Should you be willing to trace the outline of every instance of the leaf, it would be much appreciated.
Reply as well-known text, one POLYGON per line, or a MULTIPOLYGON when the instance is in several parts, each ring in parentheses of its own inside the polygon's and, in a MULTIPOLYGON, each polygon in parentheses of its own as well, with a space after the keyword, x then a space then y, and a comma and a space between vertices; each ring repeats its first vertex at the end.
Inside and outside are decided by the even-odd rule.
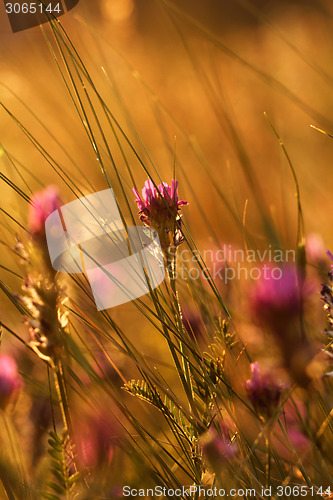
POLYGON ((52 488, 52 489, 61 494, 66 494, 66 489, 58 484, 52 481, 49 481, 45 483, 52 488))
POLYGON ((159 410, 168 418, 172 420, 188 439, 192 439, 194 430, 192 425, 186 425, 185 421, 187 419, 183 412, 174 403, 166 394, 164 397, 164 403, 157 389, 151 390, 144 381, 140 381, 130 380, 123 388, 124 390, 137 397, 153 405, 159 410))
POLYGON ((44 498, 48 499, 49 500, 59 500, 59 497, 53 494, 54 493, 44 492, 40 492, 40 495, 44 498))
POLYGON ((62 459, 62 453, 57 451, 53 449, 49 449, 48 452, 50 455, 58 461, 61 461, 62 459))
MULTIPOLYGON (((75 494, 74 487, 81 477, 81 474, 76 472, 72 475, 70 471, 75 460, 67 428, 60 435, 53 431, 49 432, 50 437, 48 440, 50 447, 48 451, 52 458, 49 463, 50 464, 50 468, 53 478, 46 483, 53 490, 57 493, 68 498, 72 498, 75 494)), ((53 493, 49 492, 47 494, 51 495, 50 498, 54 498, 53 493)))
POLYGON ((53 439, 48 439, 48 442, 53 449, 59 452, 62 452, 62 446, 54 441, 53 439))
POLYGON ((59 444, 62 445, 63 440, 60 437, 57 433, 51 430, 50 432, 49 430, 49 434, 53 439, 55 441, 59 444))

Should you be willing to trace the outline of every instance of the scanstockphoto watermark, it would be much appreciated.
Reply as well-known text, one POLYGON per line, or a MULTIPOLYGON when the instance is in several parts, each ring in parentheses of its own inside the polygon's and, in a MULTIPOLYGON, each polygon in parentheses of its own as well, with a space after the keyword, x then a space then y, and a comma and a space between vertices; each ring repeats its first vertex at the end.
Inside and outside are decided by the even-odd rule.
MULTIPOLYGON (((279 280, 282 276, 282 265, 296 263, 296 251, 292 249, 283 250, 274 248, 270 245, 265 249, 261 251, 257 249, 235 249, 229 244, 217 249, 206 249, 201 253, 197 250, 184 249, 177 254, 177 263, 175 277, 186 280, 210 279, 219 280, 225 283, 234 280, 251 280, 270 279, 279 280)), ((174 253, 175 249, 171 247, 170 254, 174 253)))
POLYGON ((189 486, 184 486, 177 488, 170 488, 159 486, 153 488, 139 489, 128 486, 124 486, 122 490, 123 497, 137 498, 136 497, 152 498, 156 497, 161 498, 181 498, 185 499, 200 498, 222 498, 226 497, 233 498, 271 498, 274 494, 278 497, 285 497, 289 498, 302 497, 316 497, 320 494, 331 498, 331 488, 330 486, 325 489, 321 486, 316 488, 312 486, 310 487, 303 485, 278 485, 274 492, 272 486, 267 487, 261 486, 257 492, 252 488, 232 488, 228 490, 222 488, 199 485, 193 485, 189 486))
POLYGON ((131 498, 139 497, 150 498, 195 498, 208 498, 237 497, 256 498, 256 491, 253 489, 234 489, 226 490, 222 488, 214 487, 209 487, 201 485, 192 485, 190 486, 184 486, 177 488, 169 488, 161 486, 156 486, 153 488, 139 489, 128 486, 124 486, 122 492, 123 496, 131 498))

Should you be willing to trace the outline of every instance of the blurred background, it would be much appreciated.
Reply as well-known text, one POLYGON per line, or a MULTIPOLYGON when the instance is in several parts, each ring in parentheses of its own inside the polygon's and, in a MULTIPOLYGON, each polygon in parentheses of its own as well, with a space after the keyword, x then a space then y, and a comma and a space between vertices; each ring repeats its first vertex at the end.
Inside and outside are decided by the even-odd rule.
MULTIPOLYGON (((307 232, 321 232, 327 246, 332 245, 331 221, 332 197, 328 188, 333 150, 333 140, 310 128, 311 123, 332 133, 333 127, 332 70, 332 6, 330 1, 266 1, 238 0, 234 2, 187 0, 176 1, 126 0, 94 1, 80 0, 79 5, 60 19, 88 69, 96 86, 125 131, 143 156, 147 168, 152 168, 143 148, 146 148, 163 181, 172 178, 174 155, 181 196, 190 202, 185 219, 194 235, 204 241, 208 238, 207 221, 223 241, 234 242, 243 237, 234 217, 242 218, 247 199, 247 226, 250 232, 261 233, 258 224, 258 199, 261 195, 269 216, 289 246, 295 244, 296 205, 292 175, 276 138, 264 117, 266 112, 285 144, 299 181, 307 232), (260 187, 253 190, 251 184, 260 187)), ((2 7, 1 18, 1 100, 12 114, 22 123, 69 174, 80 181, 81 177, 70 156, 98 190, 106 186, 94 154, 45 40, 45 36, 52 37, 49 27, 44 25, 45 35, 38 27, 14 34, 10 32, 8 20, 2 7)), ((40 187, 37 181, 59 185, 66 202, 71 199, 63 184, 5 111, 1 111, 1 144, 23 167, 17 172, 6 155, 2 153, 1 170, 23 188, 25 180, 33 191, 40 187)), ((26 207, 17 203, 17 195, 3 186, 5 204, 12 214, 26 221, 26 207)), ((132 183, 126 175, 119 150, 114 146, 112 153, 130 188, 132 183)), ((137 167, 136 181, 139 187, 148 176, 137 167)), ((111 180, 115 177, 110 166, 105 165, 111 180)), ((134 167, 136 159, 128 158, 134 167)), ((83 185, 83 190, 89 193, 89 187, 83 185)))
MULTIPOLYGON (((183 210, 185 224, 190 230, 200 250, 226 244, 243 247, 244 239, 243 219, 246 206, 245 228, 258 247, 267 248, 267 234, 264 230, 263 215, 271 223, 284 248, 296 248, 297 210, 294 179, 278 140, 264 115, 265 111, 285 145, 299 182, 306 234, 319 233, 326 249, 333 246, 331 226, 332 200, 330 185, 333 154, 333 140, 310 127, 312 125, 333 133, 332 4, 328 1, 213 1, 125 0, 95 1, 81 0, 75 8, 60 18, 100 94, 134 146, 154 179, 169 182, 175 169, 181 197, 191 204, 183 210)), ((29 196, 46 184, 58 185, 64 203, 74 198, 62 179, 21 130, 24 126, 84 194, 106 188, 106 182, 90 142, 64 83, 66 72, 49 25, 12 34, 6 14, 1 4, 1 82, 0 89, 1 103, 1 172, 29 196)), ((105 133, 134 215, 136 208, 131 191, 134 179, 139 190, 147 176, 124 139, 122 143, 132 177, 109 128, 105 133)), ((2 207, 26 228, 28 206, 8 184, 2 182, 2 207)), ((115 171, 106 155, 104 165, 124 213, 129 216, 115 171)), ((19 227, 2 214, 4 241, 11 242, 19 227)), ((16 267, 11 251, 3 252, 4 265, 16 267)), ((96 129, 93 115, 86 101, 87 117, 96 129)), ((103 127, 109 125, 99 108, 97 112, 103 127)), ((103 144, 98 130, 94 135, 98 145, 103 144)), ((96 98, 90 97, 97 107, 96 98)))
MULTIPOLYGON (((240 0, 234 1, 100 0, 92 2, 80 0, 79 4, 60 19, 84 63, 98 91, 136 149, 153 179, 169 182, 175 169, 181 197, 191 204, 183 210, 183 219, 201 250, 230 244, 243 249, 244 241, 243 217, 246 206, 245 229, 258 247, 267 248, 268 242, 263 220, 268 219, 284 248, 296 248, 297 208, 294 179, 278 140, 264 115, 265 111, 285 145, 299 182, 306 234, 319 233, 325 248, 333 248, 331 224, 332 200, 330 185, 333 154, 333 140, 310 127, 312 124, 333 133, 332 4, 328 1, 268 1, 240 0)), ((0 56, 1 60, 1 109, 1 172, 28 195, 48 184, 58 185, 64 203, 73 200, 73 193, 22 131, 24 126, 84 194, 108 187, 82 123, 64 83, 66 72, 49 25, 12 34, 6 14, 1 4, 0 56), (58 58, 56 64, 50 48, 58 58)), ((132 193, 133 181, 109 126, 94 97, 92 98, 105 133, 134 216, 137 210, 132 193)), ((27 204, 7 183, 2 183, 2 207, 25 228, 27 223, 27 204)), ((122 146, 136 184, 140 191, 147 176, 123 138, 122 146)), ((104 165, 128 222, 129 216, 122 191, 109 158, 105 155, 104 165)), ((3 241, 10 246, 16 233, 22 234, 21 228, 2 213, 3 241)), ((5 246, 2 258, 4 266, 17 270, 17 263, 9 247, 5 246)), ((97 144, 103 144, 91 111, 83 95, 88 118, 93 125, 97 144)), ((7 282, 12 283, 13 277, 4 271, 7 282)))

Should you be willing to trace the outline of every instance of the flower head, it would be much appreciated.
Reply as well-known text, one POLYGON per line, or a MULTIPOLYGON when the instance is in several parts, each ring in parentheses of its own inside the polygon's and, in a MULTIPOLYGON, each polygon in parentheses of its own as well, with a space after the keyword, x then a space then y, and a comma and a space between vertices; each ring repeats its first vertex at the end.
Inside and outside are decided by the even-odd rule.
POLYGON ((272 417, 277 409, 281 396, 282 386, 276 383, 273 379, 271 375, 267 373, 263 375, 260 370, 259 364, 256 362, 251 364, 251 369, 252 377, 245 382, 245 388, 249 398, 258 414, 264 419, 272 417))
POLYGON ((28 325, 31 338, 30 346, 40 358, 52 364, 55 359, 63 351, 66 329, 68 322, 68 313, 63 306, 66 300, 64 293, 64 289, 61 285, 57 277, 51 276, 43 275, 35 271, 30 273, 26 276, 24 284, 22 288, 25 294, 19 298, 25 305, 30 314, 24 317, 24 322, 28 325))
POLYGON ((307 236, 306 241, 306 252, 307 260, 311 263, 317 265, 322 265, 325 259, 325 249, 323 240, 319 234, 315 233, 312 233, 307 236))
POLYGON ((253 313, 258 322, 266 326, 270 326, 274 329, 278 329, 280 325, 288 323, 295 318, 302 312, 303 304, 303 300, 307 294, 304 283, 300 280, 296 269, 290 266, 279 269, 271 269, 265 266, 265 273, 262 273, 262 277, 258 283, 254 288, 250 297, 250 304, 253 313))
POLYGON ((306 406, 302 401, 298 401, 293 398, 293 401, 287 400, 283 408, 283 419, 281 419, 282 426, 276 426, 274 430, 273 445, 277 452, 282 458, 288 460, 291 464, 300 456, 302 456, 302 461, 311 459, 312 445, 308 434, 309 432, 305 423, 307 412, 306 406), (293 447, 297 453, 293 452, 293 447), (289 439, 285 439, 287 435, 289 439))
POLYGON ((109 422, 104 419, 99 413, 95 413, 87 416, 84 420, 80 420, 75 433, 76 437, 76 442, 78 455, 83 467, 91 468, 92 467, 99 467, 103 465, 108 465, 112 460, 114 453, 114 439, 112 430, 109 422))
POLYGON ((17 366, 15 360, 11 356, 5 355, 0 355, 0 408, 4 409, 10 401, 12 397, 18 390, 22 384, 20 377, 17 370, 17 366))
POLYGON ((188 202, 178 199, 178 180, 171 180, 171 186, 164 182, 156 188, 151 180, 147 180, 143 189, 142 190, 142 199, 137 190, 133 188, 133 192, 136 196, 136 202, 140 211, 140 219, 150 225, 149 222, 156 221, 161 218, 162 214, 167 218, 172 220, 176 217, 181 206, 189 204, 188 202))
POLYGON ((191 338, 192 339, 198 341, 203 339, 205 335, 205 330, 206 324, 204 316, 200 312, 193 308, 186 306, 182 308, 182 317, 181 317, 183 325, 191 338))
POLYGON ((51 213, 60 208, 61 204, 59 197, 58 189, 54 186, 47 186, 44 190, 33 195, 30 202, 28 227, 34 239, 45 238, 45 222, 47 218, 51 213))
POLYGON ((203 449, 203 453, 214 468, 223 466, 221 464, 231 461, 236 456, 239 450, 237 443, 231 439, 231 435, 234 434, 231 429, 231 427, 226 421, 221 421, 217 427, 217 428, 211 425, 207 432, 201 437, 201 444, 203 449))
POLYGON ((279 268, 271 268, 264 266, 268 270, 253 289, 249 299, 252 312, 258 323, 270 330, 279 346, 285 366, 294 380, 303 387, 307 387, 311 379, 308 372, 309 365, 314 355, 313 347, 300 320, 304 312, 308 297, 312 292, 312 285, 303 281, 295 266, 287 266, 279 268))
POLYGON ((132 191, 137 196, 135 200, 138 206, 140 219, 144 224, 152 227, 157 230, 163 250, 172 245, 177 245, 182 242, 181 233, 181 224, 179 212, 182 206, 187 205, 188 202, 178 199, 178 181, 174 180, 171 181, 171 186, 164 182, 156 188, 151 180, 147 180, 142 191, 142 198, 135 187, 132 191))

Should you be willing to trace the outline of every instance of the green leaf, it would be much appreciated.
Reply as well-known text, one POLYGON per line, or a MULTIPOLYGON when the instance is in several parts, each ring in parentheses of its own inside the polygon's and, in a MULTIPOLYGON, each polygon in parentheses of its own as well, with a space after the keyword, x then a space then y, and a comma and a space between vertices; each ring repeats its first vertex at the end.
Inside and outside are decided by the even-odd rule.
POLYGON ((55 432, 51 430, 50 429, 49 434, 53 439, 55 441, 60 445, 62 445, 63 442, 59 435, 55 432))
POLYGON ((53 449, 48 449, 48 453, 54 458, 60 462, 62 461, 63 457, 62 458, 62 453, 59 452, 53 449))
POLYGON ((49 500, 59 500, 59 497, 53 494, 54 493, 44 492, 40 492, 40 495, 44 498, 48 499, 49 500))
POLYGON ((53 449, 59 452, 62 452, 63 449, 62 446, 52 439, 48 439, 48 442, 53 449))
POLYGON ((52 488, 52 489, 58 493, 65 495, 67 490, 58 484, 52 481, 47 481, 46 484, 52 488))

